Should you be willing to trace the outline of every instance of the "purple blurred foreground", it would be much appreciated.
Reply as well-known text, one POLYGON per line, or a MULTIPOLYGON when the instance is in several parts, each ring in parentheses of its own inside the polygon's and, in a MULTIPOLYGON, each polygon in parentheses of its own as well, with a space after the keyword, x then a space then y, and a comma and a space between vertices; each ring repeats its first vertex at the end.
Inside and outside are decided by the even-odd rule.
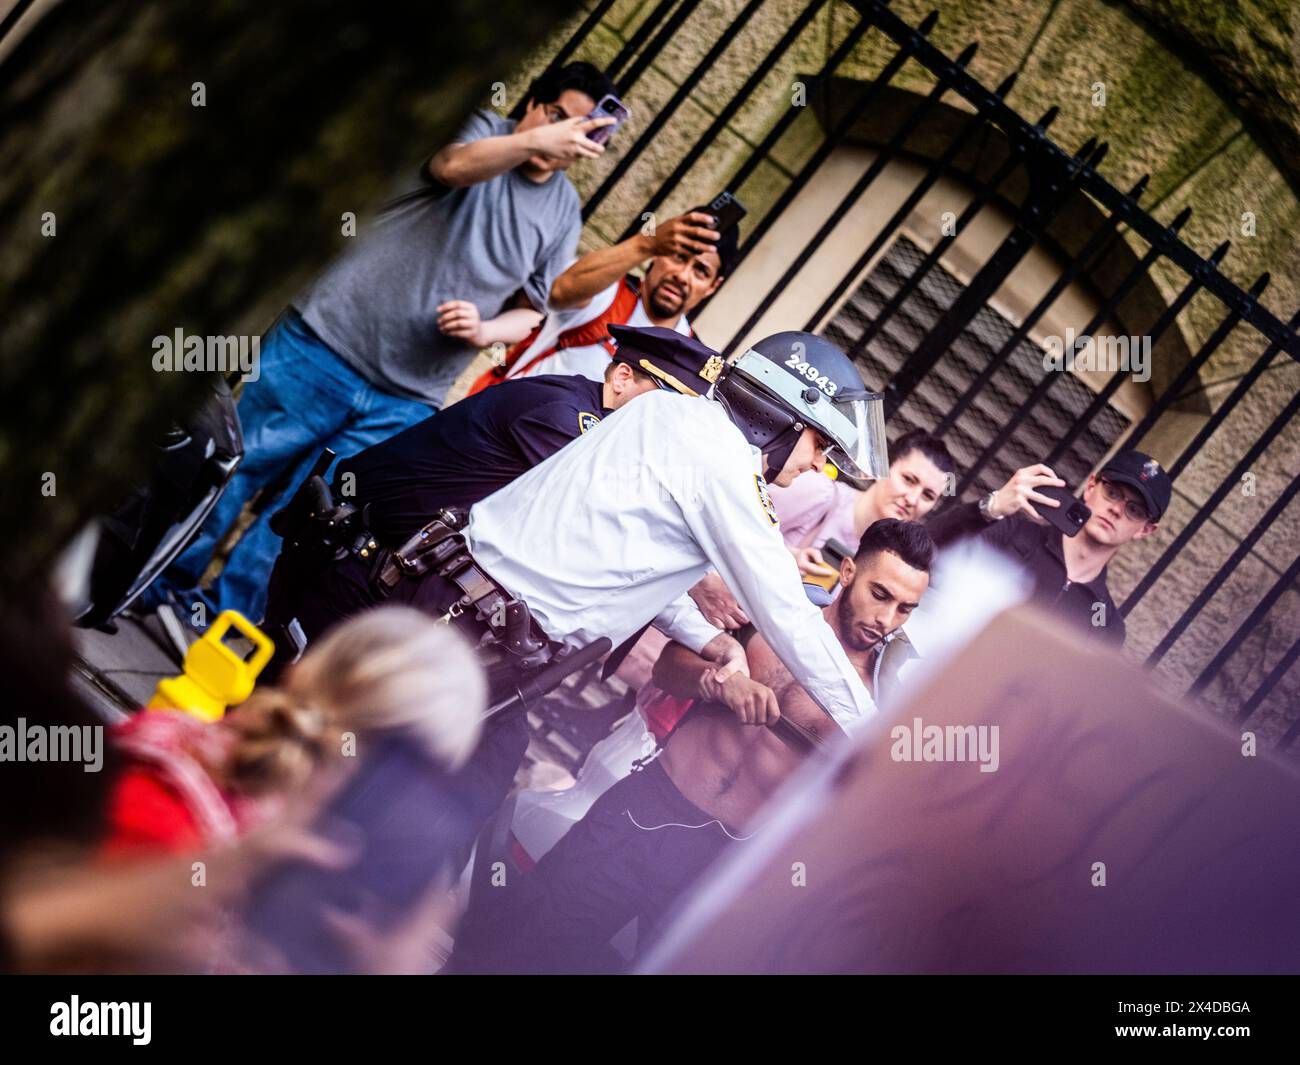
POLYGON ((1264 753, 1249 757, 1247 736, 1156 690, 1149 675, 1112 653, 1086 647, 1044 615, 1019 606, 1001 615, 945 669, 832 764, 810 765, 773 804, 764 828, 724 858, 643 965, 643 971, 766 973, 1274 973, 1300 970, 1300 775, 1264 753), (923 741, 929 726, 985 726, 985 732, 950 732, 973 742, 966 761, 902 761, 890 754, 913 754, 917 717, 923 741), (997 770, 981 771, 979 740, 997 725, 997 770))

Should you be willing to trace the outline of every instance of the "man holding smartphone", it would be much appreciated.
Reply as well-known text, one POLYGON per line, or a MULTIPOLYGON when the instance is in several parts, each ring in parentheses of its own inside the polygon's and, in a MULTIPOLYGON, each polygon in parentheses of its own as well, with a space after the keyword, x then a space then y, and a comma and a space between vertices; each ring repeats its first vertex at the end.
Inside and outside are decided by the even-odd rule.
POLYGON ((578 375, 600 381, 615 349, 610 325, 669 328, 685 336, 695 336, 687 316, 706 298, 714 293, 734 266, 738 253, 737 225, 721 223, 707 208, 697 208, 610 247, 587 253, 556 278, 552 302, 575 308, 552 315, 506 353, 503 362, 480 375, 470 388, 471 395, 502 381, 544 374, 578 375), (648 260, 649 264, 643 279, 630 273, 648 260))
POLYGON ((186 611, 203 597, 197 586, 217 544, 251 498, 262 492, 261 514, 242 536, 206 598, 214 609, 235 608, 254 620, 263 616, 268 578, 280 544, 268 523, 325 447, 349 456, 440 410, 448 389, 482 346, 521 339, 548 312, 574 305, 573 298, 557 299, 556 279, 573 258, 582 224, 578 194, 562 172, 578 160, 597 158, 606 150, 586 135, 617 120, 588 117, 613 86, 604 74, 588 63, 573 63, 542 75, 531 87, 525 115, 516 122, 484 109, 473 113, 453 142, 434 153, 420 170, 423 187, 398 199, 287 309, 261 343, 260 378, 246 387, 238 405, 247 453, 198 537, 148 592, 146 603, 159 606, 173 593, 186 611), (286 487, 274 498, 265 498, 271 485, 286 487))
POLYGON ((1118 452, 1098 473, 1089 476, 1081 501, 1092 511, 1076 535, 1067 535, 1043 518, 1043 508, 1061 509, 1061 501, 1044 494, 1042 489, 1066 485, 1047 465, 1038 464, 1017 470, 1001 488, 976 501, 942 510, 927 525, 939 547, 973 535, 1012 556, 1026 568, 1033 580, 1032 598, 1039 605, 1073 623, 1088 628, 1116 646, 1122 646, 1126 632, 1124 619, 1110 594, 1106 577, 1107 564, 1125 544, 1152 535, 1172 496, 1172 482, 1156 460, 1134 449, 1118 452))

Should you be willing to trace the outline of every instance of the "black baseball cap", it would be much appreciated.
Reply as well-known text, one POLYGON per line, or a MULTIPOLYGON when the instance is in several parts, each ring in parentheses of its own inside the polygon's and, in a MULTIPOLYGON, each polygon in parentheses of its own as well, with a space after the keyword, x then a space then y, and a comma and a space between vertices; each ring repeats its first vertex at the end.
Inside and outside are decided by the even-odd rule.
POLYGON ((1147 508, 1151 521, 1158 521, 1168 507, 1172 493, 1172 483, 1168 475, 1154 458, 1137 450, 1126 450, 1118 453, 1099 471, 1105 479, 1131 487, 1138 492, 1147 508))
POLYGON ((610 325, 609 331, 617 346, 613 359, 617 362, 624 362, 656 378, 660 386, 689 395, 704 395, 717 379, 725 363, 719 353, 694 338, 663 327, 638 328, 624 325, 610 325))

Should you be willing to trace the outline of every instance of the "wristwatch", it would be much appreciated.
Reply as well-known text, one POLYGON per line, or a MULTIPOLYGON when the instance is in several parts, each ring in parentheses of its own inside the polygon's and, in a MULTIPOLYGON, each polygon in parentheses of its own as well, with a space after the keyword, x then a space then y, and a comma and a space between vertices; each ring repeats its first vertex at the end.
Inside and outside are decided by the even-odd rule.
POLYGON ((992 522, 1000 520, 1005 516, 1001 515, 993 516, 990 511, 996 492, 991 491, 979 500, 977 505, 980 515, 988 522, 992 522))

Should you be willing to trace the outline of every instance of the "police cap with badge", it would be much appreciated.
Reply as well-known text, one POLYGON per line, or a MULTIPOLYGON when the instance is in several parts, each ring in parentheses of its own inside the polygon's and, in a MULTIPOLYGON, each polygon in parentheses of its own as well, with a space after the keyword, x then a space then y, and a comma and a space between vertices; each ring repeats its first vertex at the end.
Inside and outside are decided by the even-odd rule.
POLYGON ((654 378, 660 388, 692 396, 705 395, 717 380, 724 366, 723 360, 719 354, 694 338, 663 327, 640 328, 623 325, 611 325, 609 330, 618 347, 612 358, 617 362, 624 362, 654 378))

